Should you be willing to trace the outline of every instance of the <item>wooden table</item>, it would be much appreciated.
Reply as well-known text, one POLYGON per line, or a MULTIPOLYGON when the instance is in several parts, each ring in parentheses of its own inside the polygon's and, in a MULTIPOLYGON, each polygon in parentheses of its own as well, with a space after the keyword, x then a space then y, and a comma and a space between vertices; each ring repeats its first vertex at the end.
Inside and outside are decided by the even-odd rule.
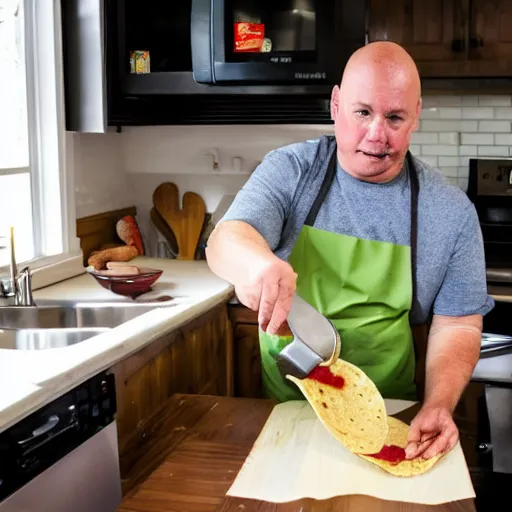
POLYGON ((307 499, 285 504, 273 504, 259 501, 229 497, 225 495, 243 464, 276 402, 267 400, 190 395, 174 395, 160 412, 148 434, 155 438, 152 448, 137 461, 141 484, 125 497, 117 512, 208 512, 212 511, 229 512, 275 511, 282 512, 392 512, 472 512, 476 510, 472 499, 435 506, 421 505, 387 501, 359 495, 339 497, 323 501, 307 499), (144 469, 160 460, 158 468, 147 474, 144 469))

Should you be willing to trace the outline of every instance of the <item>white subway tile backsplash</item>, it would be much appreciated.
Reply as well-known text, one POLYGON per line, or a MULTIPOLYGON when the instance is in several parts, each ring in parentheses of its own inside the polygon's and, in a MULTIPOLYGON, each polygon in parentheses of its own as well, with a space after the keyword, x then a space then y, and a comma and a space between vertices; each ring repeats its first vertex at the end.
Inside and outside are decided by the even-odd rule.
POLYGON ((439 144, 459 145, 460 141, 459 132, 441 132, 439 135, 439 144))
POLYGON ((491 107, 464 107, 462 110, 462 118, 465 119, 494 119, 494 109, 491 107))
POLYGON ((469 162, 471 158, 512 158, 512 95, 428 96, 423 98, 423 109, 420 117, 419 130, 411 136, 411 145, 420 159, 441 171, 448 181, 456 184, 466 192, 469 175, 469 162))
POLYGON ((434 156, 429 156, 423 155, 419 157, 420 160, 431 166, 436 167, 438 166, 438 157, 434 156))
POLYGON ((414 132, 411 136, 411 143, 416 144, 435 144, 439 143, 439 135, 436 133, 428 133, 414 132))
POLYGON ((421 151, 421 146, 416 144, 410 144, 409 147, 409 151, 414 155, 419 155, 421 151))
POLYGON ((424 120, 426 121, 420 120, 420 131, 425 132, 454 132, 458 131, 465 132, 478 132, 478 121, 466 120, 467 121, 462 120, 456 121, 458 120, 424 120))
POLYGON ((438 161, 438 165, 441 167, 456 167, 460 165, 460 160, 458 156, 439 156, 438 161))
MULTIPOLYGON (((441 165, 443 164, 439 163, 439 168, 444 176, 453 178, 457 178, 458 174, 458 168, 456 167, 443 166, 441 165)), ((442 162, 440 157, 439 162, 442 162)))
POLYGON ((495 108, 495 118, 498 119, 507 119, 512 120, 512 108, 508 108, 504 107, 506 108, 495 108))
POLYGON ((440 117, 440 113, 441 109, 437 107, 433 107, 435 108, 426 108, 421 111, 421 119, 439 119, 440 117))
POLYGON ((507 121, 479 121, 479 132, 489 132, 493 133, 498 132, 510 132, 511 123, 507 121))
POLYGON ((444 96, 439 96, 439 105, 442 106, 454 107, 463 105, 463 97, 459 96, 450 95, 446 95, 444 96))
POLYGON ((468 145, 460 145, 459 148, 459 154, 462 156, 477 156, 477 148, 476 146, 468 145))
POLYGON ((462 109, 460 108, 447 107, 443 107, 439 109, 440 117, 443 119, 461 119, 462 117, 462 109))
POLYGON ((478 99, 478 106, 512 106, 512 98, 505 96, 480 96, 478 99))
POLYGON ((478 156, 481 157, 506 156, 509 156, 510 154, 508 146, 478 146, 478 156))
POLYGON ((437 145, 423 145, 421 149, 421 155, 442 156, 458 156, 458 146, 444 145, 439 144, 437 145))
POLYGON ((490 134, 481 134, 461 133, 461 143, 464 145, 490 145, 494 144, 494 135, 490 134))
POLYGON ((494 137, 494 144, 497 145, 507 145, 512 146, 512 134, 496 134, 494 137))
POLYGON ((463 96, 461 101, 463 106, 478 106, 478 97, 474 96, 463 96))

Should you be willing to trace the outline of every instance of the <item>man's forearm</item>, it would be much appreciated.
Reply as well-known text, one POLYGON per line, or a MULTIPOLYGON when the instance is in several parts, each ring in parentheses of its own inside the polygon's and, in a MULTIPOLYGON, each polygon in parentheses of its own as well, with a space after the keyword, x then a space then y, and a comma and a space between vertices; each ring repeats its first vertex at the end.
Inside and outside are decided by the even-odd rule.
POLYGON ((452 413, 455 408, 472 375, 475 366, 479 359, 481 339, 482 318, 479 314, 470 316, 457 318, 449 317, 435 317, 430 332, 428 344, 426 367, 426 384, 424 405, 430 407, 447 407, 452 413))
POLYGON ((273 253, 265 240, 256 229, 244 222, 238 221, 226 221, 216 227, 209 237, 206 250, 206 258, 209 266, 213 272, 223 279, 235 285, 247 279, 249 272, 258 270, 265 262, 274 257, 273 253))

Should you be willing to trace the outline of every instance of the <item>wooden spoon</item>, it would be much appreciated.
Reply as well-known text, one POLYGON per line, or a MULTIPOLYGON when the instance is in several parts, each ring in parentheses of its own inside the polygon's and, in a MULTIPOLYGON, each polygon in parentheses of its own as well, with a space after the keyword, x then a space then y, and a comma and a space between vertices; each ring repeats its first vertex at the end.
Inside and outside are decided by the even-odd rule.
POLYGON ((165 221, 153 206, 150 213, 152 222, 156 228, 165 238, 168 242, 171 250, 176 256, 178 254, 179 250, 176 238, 173 231, 170 227, 165 221))
POLYGON ((206 206, 201 196, 193 192, 186 192, 183 197, 183 201, 182 208, 180 209, 178 188, 175 183, 166 182, 159 185, 155 190, 153 194, 153 202, 154 206, 163 219, 170 227, 175 234, 179 250, 178 259, 194 260, 196 249, 203 226, 206 212, 206 206))

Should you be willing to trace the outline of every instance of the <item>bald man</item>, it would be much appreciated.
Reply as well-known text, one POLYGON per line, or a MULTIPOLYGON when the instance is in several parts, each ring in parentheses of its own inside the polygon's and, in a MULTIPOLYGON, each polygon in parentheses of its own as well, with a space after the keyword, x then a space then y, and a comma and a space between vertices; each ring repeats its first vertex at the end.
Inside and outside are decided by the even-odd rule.
POLYGON ((412 156, 408 150, 411 134, 417 127, 421 109, 420 79, 414 62, 399 45, 378 41, 355 51, 345 68, 340 86, 332 88, 331 109, 335 135, 287 146, 270 152, 256 169, 210 237, 206 253, 211 270, 234 285, 239 301, 258 313, 263 385, 267 395, 281 401, 304 398, 296 386, 282 377, 276 365, 275 355, 287 341, 287 318, 295 292, 332 321, 342 339, 341 357, 361 368, 374 381, 384 398, 422 400, 422 408, 411 425, 406 457, 429 457, 452 448, 458 440, 458 430, 451 416, 471 376, 479 356, 483 315, 492 309, 493 301, 487 294, 483 243, 476 211, 464 192, 446 182, 440 172, 412 156), (416 347, 428 347, 425 359, 419 359, 416 347), (423 392, 419 393, 417 375, 424 373, 423 392), (422 331, 428 335, 412 337, 422 331))

